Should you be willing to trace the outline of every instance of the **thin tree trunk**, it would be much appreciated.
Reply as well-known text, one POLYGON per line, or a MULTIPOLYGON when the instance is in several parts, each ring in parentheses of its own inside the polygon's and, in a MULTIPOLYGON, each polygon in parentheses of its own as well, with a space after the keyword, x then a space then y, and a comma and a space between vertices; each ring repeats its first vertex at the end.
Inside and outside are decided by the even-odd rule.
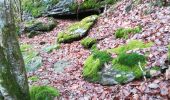
POLYGON ((0 91, 2 95, 5 100, 29 100, 29 90, 28 85, 25 68, 24 63, 21 52, 19 48, 19 43, 18 43, 16 34, 14 18, 13 9, 13 0, 1 0, 0 5, 0 9, 3 8, 3 10, 0 10, 0 91))

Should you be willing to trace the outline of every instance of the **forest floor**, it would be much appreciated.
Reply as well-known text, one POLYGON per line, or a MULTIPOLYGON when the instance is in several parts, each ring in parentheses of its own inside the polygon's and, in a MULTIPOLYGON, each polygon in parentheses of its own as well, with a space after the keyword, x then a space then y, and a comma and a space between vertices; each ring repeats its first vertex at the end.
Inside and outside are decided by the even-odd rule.
MULTIPOLYGON (((38 70, 33 73, 28 73, 28 77, 35 75, 39 76, 41 78, 36 82, 30 82, 30 85, 48 85, 56 87, 60 91, 61 95, 60 97, 55 99, 64 100, 118 100, 122 99, 147 100, 166 100, 170 99, 170 80, 165 80, 165 75, 161 74, 158 76, 151 79, 143 80, 143 79, 135 81, 129 83, 124 85, 104 86, 98 84, 90 83, 84 80, 82 76, 82 72, 83 64, 85 60, 90 54, 90 50, 85 49, 81 46, 80 41, 76 41, 72 43, 66 44, 61 44, 61 48, 50 53, 46 53, 41 50, 45 46, 40 44, 43 43, 52 45, 56 43, 57 33, 63 30, 68 26, 77 21, 75 20, 71 20, 55 19, 58 23, 57 27, 53 31, 30 38, 29 39, 26 35, 22 35, 19 42, 24 43, 31 44, 36 50, 40 52, 40 55, 43 59, 43 66, 38 70), (54 63, 61 60, 69 62, 68 66, 63 73, 56 73, 54 69, 54 63)), ((157 7, 151 7, 147 4, 143 4, 135 6, 129 13, 126 13, 124 9, 129 4, 128 0, 124 0, 116 5, 114 10, 111 10, 106 14, 100 17, 97 22, 89 32, 87 37, 93 37, 102 40, 98 41, 97 47, 103 50, 110 48, 114 48, 120 45, 124 44, 131 39, 135 39, 142 40, 146 42, 152 41, 156 44, 149 49, 150 53, 148 57, 147 67, 155 66, 159 66, 165 62, 167 55, 167 46, 170 41, 170 7, 165 7, 161 8, 157 7), (143 26, 142 33, 131 36, 127 40, 123 39, 116 39, 113 33, 119 27, 133 27, 139 25, 139 24, 143 26), (150 10, 154 12, 149 14, 144 14, 145 10, 150 10)))

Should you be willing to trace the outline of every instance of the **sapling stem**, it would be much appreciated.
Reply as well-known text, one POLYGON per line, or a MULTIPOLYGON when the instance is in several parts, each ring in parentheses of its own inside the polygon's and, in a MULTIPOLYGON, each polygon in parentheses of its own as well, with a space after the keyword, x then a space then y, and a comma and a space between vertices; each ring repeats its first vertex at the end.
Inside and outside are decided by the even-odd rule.
POLYGON ((138 65, 143 74, 143 77, 146 82, 146 75, 145 77, 146 74, 142 68, 141 66, 141 62, 138 62, 138 65))

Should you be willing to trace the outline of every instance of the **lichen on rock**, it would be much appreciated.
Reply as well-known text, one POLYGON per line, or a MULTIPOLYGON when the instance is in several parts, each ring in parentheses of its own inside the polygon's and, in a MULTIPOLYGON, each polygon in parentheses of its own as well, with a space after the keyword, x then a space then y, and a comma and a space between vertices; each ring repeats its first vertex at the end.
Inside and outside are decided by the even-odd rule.
POLYGON ((22 44, 20 47, 23 57, 25 65, 26 70, 27 72, 36 71, 40 66, 41 68, 42 62, 42 57, 38 55, 40 54, 35 50, 33 49, 31 45, 26 44, 22 44))

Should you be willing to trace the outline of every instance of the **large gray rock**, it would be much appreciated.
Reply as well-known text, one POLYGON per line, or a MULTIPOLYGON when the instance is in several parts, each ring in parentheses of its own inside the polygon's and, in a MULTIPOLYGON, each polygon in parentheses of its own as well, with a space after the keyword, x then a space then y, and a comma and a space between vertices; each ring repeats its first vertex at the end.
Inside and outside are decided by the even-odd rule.
POLYGON ((39 34, 50 31, 54 29, 56 25, 56 23, 54 19, 55 18, 46 18, 42 19, 34 19, 30 21, 24 23, 24 28, 25 26, 24 31, 28 33, 29 33, 28 36, 29 37, 31 38, 32 37, 39 34), (41 20, 46 20, 46 22, 44 21, 41 20))
POLYGON ((69 6, 74 3, 74 0, 61 0, 54 6, 49 8, 45 14, 46 15, 50 16, 57 15, 65 15, 74 14, 70 11, 69 6))
POLYGON ((27 73, 28 72, 34 72, 35 71, 42 66, 42 57, 38 56, 33 58, 25 65, 27 73))
MULTIPOLYGON (((105 0, 84 0, 79 6, 78 3, 74 2, 77 0, 59 0, 58 4, 57 4, 54 6, 49 7, 44 14, 44 16, 68 16, 68 14, 70 18, 70 15, 76 15, 77 13, 81 14, 94 13, 92 14, 100 13, 102 9, 100 8, 104 8, 105 2, 105 0)), ((113 2, 108 2, 106 3, 110 4, 113 2)))
POLYGON ((64 72, 64 69, 70 66, 70 62, 67 60, 64 59, 62 60, 57 61, 54 65, 54 69, 56 73, 60 73, 64 72))

